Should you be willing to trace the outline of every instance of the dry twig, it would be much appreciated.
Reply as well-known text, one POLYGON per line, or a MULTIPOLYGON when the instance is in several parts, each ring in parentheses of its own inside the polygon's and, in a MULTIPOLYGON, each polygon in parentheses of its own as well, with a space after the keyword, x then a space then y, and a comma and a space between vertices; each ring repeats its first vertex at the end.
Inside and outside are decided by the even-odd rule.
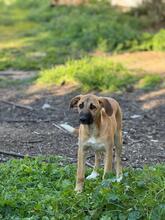
POLYGON ((29 155, 25 155, 13 152, 11 152, 0 150, 0 154, 8 155, 11 156, 15 157, 24 158, 26 156, 30 158, 34 158, 33 157, 29 155))
POLYGON ((12 105, 19 108, 23 108, 31 111, 34 110, 31 106, 27 106, 20 104, 18 104, 16 103, 3 100, 0 100, 0 102, 2 102, 6 104, 12 105))

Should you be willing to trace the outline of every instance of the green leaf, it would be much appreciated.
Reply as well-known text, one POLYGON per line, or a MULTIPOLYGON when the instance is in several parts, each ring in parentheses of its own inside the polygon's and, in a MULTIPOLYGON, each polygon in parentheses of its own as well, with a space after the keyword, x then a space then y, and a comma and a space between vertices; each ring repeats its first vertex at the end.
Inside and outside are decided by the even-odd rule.
POLYGON ((140 219, 141 215, 139 211, 134 211, 130 212, 128 216, 128 220, 136 220, 140 219))

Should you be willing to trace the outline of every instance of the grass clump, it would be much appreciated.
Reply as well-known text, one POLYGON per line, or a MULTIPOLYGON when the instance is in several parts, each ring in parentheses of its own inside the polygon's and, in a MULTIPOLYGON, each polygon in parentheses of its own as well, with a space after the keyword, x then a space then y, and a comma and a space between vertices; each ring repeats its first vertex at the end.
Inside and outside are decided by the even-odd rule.
MULTIPOLYGON (((11 219, 64 219, 68 220, 79 219, 88 219, 95 220, 104 219, 135 220, 139 219, 154 220, 156 219, 163 220, 165 216, 165 165, 159 165, 151 167, 145 167, 141 170, 127 169, 124 170, 124 176, 122 182, 116 183, 114 174, 109 174, 105 180, 101 180, 101 177, 94 181, 86 181, 84 192, 81 194, 76 195, 74 191, 76 169, 74 165, 68 165, 62 168, 60 165, 61 158, 57 158, 51 159, 51 163, 44 162, 39 158, 34 160, 27 159, 19 160, 12 160, 0 165, 0 218, 6 220, 11 219)), ((89 173, 89 168, 86 173, 89 173)))
POLYGON ((122 90, 128 86, 133 84, 142 88, 153 88, 161 83, 161 77, 148 74, 138 75, 131 72, 129 70, 119 63, 115 63, 110 60, 110 58, 104 57, 88 57, 83 59, 74 61, 69 61, 64 65, 58 66, 54 68, 42 71, 41 72, 37 80, 37 83, 42 84, 55 84, 60 85, 64 83, 75 83, 81 86, 83 90, 87 91, 91 90, 108 91, 117 91, 122 90))
POLYGON ((65 82, 77 83, 81 85, 84 90, 92 90, 92 89, 104 91, 106 90, 113 91, 119 90, 134 82, 138 79, 134 76, 124 67, 121 64, 113 62, 108 58, 95 57, 97 58, 85 58, 80 60, 67 62, 65 65, 60 66, 47 70, 42 71, 37 81, 39 83, 50 84, 54 83, 59 85, 65 82))
POLYGON ((147 90, 155 87, 159 84, 160 84, 162 80, 161 76, 157 75, 147 75, 143 77, 138 83, 137 87, 142 89, 146 89, 147 90))

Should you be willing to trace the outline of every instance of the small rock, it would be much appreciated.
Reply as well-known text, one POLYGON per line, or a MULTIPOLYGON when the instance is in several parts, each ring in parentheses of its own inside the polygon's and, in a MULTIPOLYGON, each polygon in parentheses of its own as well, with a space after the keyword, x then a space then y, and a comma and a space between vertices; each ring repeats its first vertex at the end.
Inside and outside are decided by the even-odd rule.
POLYGON ((140 115, 135 114, 129 117, 133 119, 139 118, 142 116, 140 115))
POLYGON ((129 159, 125 157, 124 158, 123 156, 122 161, 127 161, 129 159))
POLYGON ((52 108, 51 107, 48 103, 45 103, 42 107, 43 110, 48 109, 52 108))
POLYGON ((152 139, 151 141, 156 143, 157 142, 159 141, 157 140, 152 139))
POLYGON ((132 134, 136 133, 136 130, 132 128, 131 128, 129 132, 132 134))

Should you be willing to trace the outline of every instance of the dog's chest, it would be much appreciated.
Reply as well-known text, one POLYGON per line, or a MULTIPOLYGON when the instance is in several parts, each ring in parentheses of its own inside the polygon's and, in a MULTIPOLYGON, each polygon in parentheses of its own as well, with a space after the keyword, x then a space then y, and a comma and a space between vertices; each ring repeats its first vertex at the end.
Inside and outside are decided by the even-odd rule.
POLYGON ((102 141, 101 143, 101 140, 96 138, 93 136, 89 138, 89 140, 88 138, 84 144, 85 147, 89 149, 91 148, 92 150, 97 151, 103 151, 105 149, 105 145, 102 141))

